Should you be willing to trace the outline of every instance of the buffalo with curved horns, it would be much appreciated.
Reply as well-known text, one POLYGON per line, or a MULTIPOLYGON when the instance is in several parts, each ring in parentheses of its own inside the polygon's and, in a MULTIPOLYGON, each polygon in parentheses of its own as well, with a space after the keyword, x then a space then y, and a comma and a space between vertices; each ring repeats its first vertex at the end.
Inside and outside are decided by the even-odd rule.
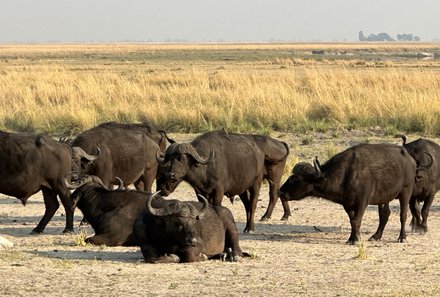
POLYGON ((157 192, 147 198, 145 209, 135 222, 134 229, 135 236, 139 242, 146 263, 191 262, 202 261, 228 252, 232 261, 238 261, 243 254, 239 245, 239 234, 232 214, 226 207, 209 205, 208 201, 202 196, 198 196, 201 202, 181 201, 173 199, 169 200, 160 197, 157 192))
POLYGON ((321 166, 315 158, 313 167, 310 163, 301 162, 295 165, 290 176, 280 189, 280 198, 286 200, 298 200, 310 196, 322 197, 342 205, 349 216, 351 227, 351 234, 347 242, 352 244, 360 239, 360 225, 367 205, 378 205, 379 213, 379 225, 375 234, 371 236, 369 240, 380 240, 390 213, 388 203, 394 199, 400 199, 400 212, 401 230, 397 241, 402 242, 406 240, 405 224, 407 217, 408 205, 415 183, 417 170, 426 169, 421 167, 417 168, 416 163, 407 150, 399 146, 390 144, 361 144, 350 148, 336 155, 321 166))
POLYGON ((156 152, 165 150, 167 141, 174 142, 166 136, 166 133, 158 130, 150 124, 146 123, 140 124, 126 124, 111 122, 105 123, 81 133, 71 142, 72 146, 80 147, 85 151, 91 154, 96 154, 98 147, 100 150, 99 158, 93 163, 83 162, 80 173, 98 176, 107 187, 114 183, 116 177, 120 177, 126 186, 134 183, 137 189, 150 192, 157 173, 158 164, 156 158, 156 152))
POLYGON ((220 206, 224 195, 230 198, 239 195, 246 209, 247 222, 244 232, 254 231, 254 216, 260 189, 265 172, 265 154, 256 143, 243 135, 230 133, 221 130, 208 132, 197 137, 190 143, 172 144, 168 147, 164 158, 159 160, 161 164, 159 176, 157 182, 157 189, 165 196, 169 195, 182 181, 188 182, 194 189, 196 193, 206 197, 211 204, 220 206))
POLYGON ((28 198, 40 190, 42 190, 45 207, 45 212, 42 218, 38 224, 32 231, 33 234, 38 234, 43 232, 46 226, 59 208, 58 195, 66 213, 66 224, 63 232, 73 232, 73 212, 70 197, 70 191, 62 184, 62 178, 72 170, 77 170, 80 164, 72 160, 81 158, 86 159, 90 162, 96 159, 96 157, 85 153, 83 150, 77 147, 71 147, 67 145, 56 141, 45 135, 19 134, 11 133, 0 131, 0 177, 0 193, 19 198, 24 206, 28 198))
POLYGON ((117 190, 110 190, 102 181, 98 176, 82 175, 76 183, 71 183, 67 177, 63 177, 63 182, 67 188, 74 190, 71 196, 73 207, 78 207, 81 211, 86 219, 95 231, 95 235, 86 239, 86 242, 94 245, 121 246, 134 246, 138 245, 133 233, 133 224, 144 208, 147 195, 145 192, 137 191, 122 190, 123 186, 122 179, 116 178, 119 185, 117 190))

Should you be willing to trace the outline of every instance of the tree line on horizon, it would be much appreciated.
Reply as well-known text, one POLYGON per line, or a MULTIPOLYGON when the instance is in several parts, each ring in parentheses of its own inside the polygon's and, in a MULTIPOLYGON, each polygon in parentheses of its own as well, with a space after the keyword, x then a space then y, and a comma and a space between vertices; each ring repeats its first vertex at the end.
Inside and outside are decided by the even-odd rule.
POLYGON ((363 31, 359 31, 359 41, 365 41, 369 42, 380 41, 420 41, 420 37, 409 33, 397 34, 395 39, 389 34, 384 32, 376 34, 370 34, 367 36, 364 35, 363 31))

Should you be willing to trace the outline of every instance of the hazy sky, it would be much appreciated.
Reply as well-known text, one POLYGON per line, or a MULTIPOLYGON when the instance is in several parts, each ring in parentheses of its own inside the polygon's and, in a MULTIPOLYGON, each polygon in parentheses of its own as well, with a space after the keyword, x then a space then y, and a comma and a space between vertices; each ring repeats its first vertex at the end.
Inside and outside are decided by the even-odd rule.
POLYGON ((421 37, 422 41, 440 40, 440 0, 266 0, 127 0, 0 0, 0 43, 17 42, 88 42, 133 41, 165 41, 169 39, 176 39, 201 42, 206 41, 268 41, 273 40, 296 41, 354 41, 358 39, 358 31, 363 30, 365 34, 386 32, 394 37, 399 33, 412 33, 421 37))

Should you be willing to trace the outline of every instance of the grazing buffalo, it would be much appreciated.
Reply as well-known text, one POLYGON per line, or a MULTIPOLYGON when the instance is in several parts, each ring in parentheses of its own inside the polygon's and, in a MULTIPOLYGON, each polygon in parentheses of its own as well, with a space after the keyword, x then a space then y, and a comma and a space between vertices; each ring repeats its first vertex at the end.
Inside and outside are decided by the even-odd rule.
POLYGON ((406 150, 400 146, 389 144, 362 144, 350 148, 334 156, 321 167, 316 159, 313 167, 310 163, 301 162, 295 165, 290 176, 280 189, 280 198, 286 200, 298 200, 308 196, 322 197, 342 205, 349 216, 352 230, 347 243, 353 244, 360 239, 360 225, 367 205, 379 205, 379 225, 377 231, 369 240, 380 240, 390 213, 388 203, 396 198, 400 200, 400 214, 401 230, 397 241, 402 242, 406 240, 405 225, 408 208, 408 203, 412 193, 416 176, 416 162, 406 150))
POLYGON ((175 199, 167 200, 156 193, 147 198, 146 208, 135 222, 134 229, 135 236, 139 242, 146 263, 189 262, 203 261, 218 255, 229 252, 232 261, 237 261, 243 254, 239 245, 239 234, 232 214, 226 207, 209 205, 207 199, 200 197, 201 202, 183 202, 175 199))
POLYGON ((166 134, 159 131, 149 124, 123 124, 110 122, 105 123, 79 134, 72 142, 72 146, 80 147, 87 152, 95 155, 99 153, 99 157, 93 164, 86 162, 82 164, 81 173, 98 176, 106 186, 110 186, 117 176, 122 179, 125 185, 129 185, 133 183, 137 189, 151 192, 151 188, 157 173, 158 164, 156 158, 156 153, 160 150, 165 150, 167 138, 166 134))
POLYGON ((133 233, 133 226, 136 219, 144 208, 146 199, 146 193, 139 191, 121 190, 123 185, 121 180, 118 178, 119 186, 117 190, 109 190, 99 177, 84 175, 75 183, 70 183, 64 177, 63 181, 66 187, 75 191, 71 195, 73 207, 78 207, 81 211, 86 219, 95 231, 95 235, 86 239, 86 242, 95 245, 120 246, 135 246, 139 244, 135 239, 133 233))
POLYGON ((413 231, 422 232, 428 232, 427 221, 430 208, 434 199, 435 194, 440 190, 440 146, 432 141, 424 139, 419 139, 409 143, 406 143, 406 137, 403 135, 397 135, 403 139, 403 146, 414 159, 418 165, 430 163, 429 157, 432 159, 432 166, 428 169, 419 173, 420 177, 422 177, 414 186, 413 192, 409 203, 412 216, 411 225, 413 231), (421 211, 420 208, 420 203, 424 202, 421 211))
POLYGON ((190 143, 172 144, 168 147, 161 166, 161 171, 157 183, 158 190, 166 196, 172 192, 180 182, 186 181, 193 187, 196 193, 208 198, 209 202, 214 205, 220 205, 224 195, 230 198, 239 195, 246 209, 247 221, 244 232, 254 231, 254 214, 265 170, 264 165, 265 155, 255 142, 239 134, 229 134, 224 131, 212 131, 199 136, 190 143))
MULTIPOLYGON (((265 213, 261 219, 262 221, 270 219, 274 208, 278 199, 278 191, 281 184, 281 180, 289 152, 288 146, 285 142, 279 141, 269 136, 250 134, 243 134, 243 136, 248 138, 256 143, 258 147, 262 150, 265 156, 264 161, 264 178, 269 182, 269 204, 265 213)), ((284 214, 281 220, 287 220, 291 213, 288 201, 282 201, 284 214)))
POLYGON ((92 160, 92 156, 87 155, 79 148, 74 147, 73 149, 69 146, 58 142, 47 136, 43 135, 31 135, 17 134, 0 131, 0 180, 0 192, 4 194, 18 198, 25 205, 28 198, 37 192, 42 190, 45 207, 45 211, 44 215, 38 224, 31 232, 35 234, 42 233, 49 222, 59 207, 59 203, 57 199, 57 195, 59 196, 66 213, 66 224, 64 232, 73 232, 73 213, 69 190, 62 184, 62 178, 72 170, 80 166, 72 163, 72 158, 88 158, 92 160))

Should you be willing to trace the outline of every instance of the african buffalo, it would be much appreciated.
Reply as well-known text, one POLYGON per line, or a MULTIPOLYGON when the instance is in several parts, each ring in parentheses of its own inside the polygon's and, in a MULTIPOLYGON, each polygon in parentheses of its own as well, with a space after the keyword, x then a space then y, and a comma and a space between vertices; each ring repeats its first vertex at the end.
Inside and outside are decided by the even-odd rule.
POLYGON ((81 211, 86 219, 95 231, 95 235, 86 239, 86 242, 95 245, 120 246, 135 246, 139 244, 135 239, 133 233, 133 225, 135 220, 144 208, 147 195, 145 192, 130 190, 121 190, 123 185, 121 180, 117 179, 119 184, 119 188, 115 190, 109 190, 100 178, 96 176, 82 175, 76 183, 71 183, 64 178, 63 181, 67 188, 74 190, 71 196, 73 207, 78 207, 81 211))
POLYGON ((237 261, 243 254, 239 245, 239 234, 232 214, 226 207, 209 205, 207 199, 200 197, 201 202, 185 202, 173 199, 169 200, 158 196, 158 192, 147 198, 146 208, 135 222, 134 229, 135 236, 139 242, 146 263, 189 262, 203 261, 229 251, 231 255, 231 260, 237 261))
POLYGON ((173 191, 181 181, 186 181, 193 187, 196 193, 208 198, 209 202, 214 205, 220 205, 224 195, 231 197, 239 195, 246 209, 247 221, 244 232, 254 231, 254 215, 261 185, 265 171, 264 165, 265 155, 255 142, 242 135, 230 133, 221 130, 208 132, 197 137, 190 143, 172 144, 168 147, 165 155, 161 163, 161 172, 157 181, 157 187, 165 197, 173 191))
POLYGON ((158 164, 156 158, 156 154, 160 149, 165 150, 166 142, 168 138, 165 133, 159 131, 149 124, 123 124, 111 122, 105 123, 81 133, 72 141, 72 146, 80 147, 90 154, 98 154, 97 148, 99 148, 99 158, 91 164, 87 162, 82 164, 81 174, 97 175, 107 187, 114 181, 116 176, 122 179, 125 185, 129 185, 133 183, 137 189, 151 192, 151 188, 157 173, 158 164))
POLYGON ((44 215, 38 224, 31 232, 35 234, 42 233, 49 222, 59 207, 59 203, 57 199, 57 195, 59 196, 66 213, 66 224, 64 232, 73 232, 73 213, 69 190, 62 184, 62 177, 79 166, 72 163, 72 158, 78 158, 85 157, 92 161, 94 157, 86 154, 79 148, 72 148, 65 144, 60 143, 45 135, 17 134, 0 131, 0 192, 4 194, 18 198, 25 205, 28 198, 37 192, 42 190, 45 207, 45 211, 44 215))
POLYGON ((314 160, 314 166, 305 162, 301 162, 295 165, 290 176, 280 189, 280 198, 286 200, 298 200, 310 196, 322 197, 342 205, 349 216, 352 230, 347 243, 353 244, 360 239, 360 225, 367 205, 378 205, 379 211, 379 225, 375 234, 371 236, 370 240, 380 240, 390 213, 388 203, 397 197, 400 201, 400 214, 401 230, 397 241, 404 242, 406 238, 405 225, 407 217, 408 203, 412 193, 416 176, 416 162, 406 150, 400 146, 389 144, 361 144, 350 148, 334 156, 320 167, 318 160, 314 160))
MULTIPOLYGON (((289 152, 288 145, 284 142, 275 139, 269 136, 250 134, 242 134, 243 136, 248 138, 256 143, 258 147, 262 150, 265 156, 264 161, 264 178, 269 182, 269 204, 265 213, 261 219, 262 221, 270 219, 274 208, 278 199, 278 191, 281 184, 281 180, 289 152)), ((288 201, 282 201, 282 204, 284 212, 283 216, 280 220, 287 220, 291 213, 288 201)))
POLYGON ((409 203, 412 216, 411 224, 413 231, 424 232, 428 231, 427 222, 430 208, 434 199, 435 194, 440 190, 440 146, 434 142, 426 139, 419 139, 409 143, 406 143, 406 137, 403 135, 397 135, 403 139, 403 146, 414 159, 418 165, 429 164, 432 156, 432 166, 428 169, 419 173, 422 178, 415 184, 411 198, 409 203), (420 210, 420 203, 423 202, 422 210, 420 210))

